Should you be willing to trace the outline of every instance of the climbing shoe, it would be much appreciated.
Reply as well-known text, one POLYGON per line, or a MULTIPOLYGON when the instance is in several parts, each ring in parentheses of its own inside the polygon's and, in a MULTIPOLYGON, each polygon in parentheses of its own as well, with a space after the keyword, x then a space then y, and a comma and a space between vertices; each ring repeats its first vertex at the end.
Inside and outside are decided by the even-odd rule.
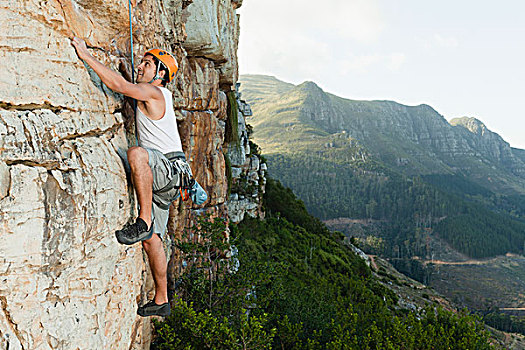
POLYGON ((141 218, 137 218, 136 222, 122 229, 115 232, 116 237, 119 243, 129 245, 151 238, 153 233, 153 221, 149 230, 145 221, 141 218))
POLYGON ((152 316, 161 316, 165 317, 170 315, 171 311, 169 303, 164 303, 159 305, 154 302, 155 301, 151 301, 146 304, 138 308, 137 313, 139 315, 143 317, 152 316))

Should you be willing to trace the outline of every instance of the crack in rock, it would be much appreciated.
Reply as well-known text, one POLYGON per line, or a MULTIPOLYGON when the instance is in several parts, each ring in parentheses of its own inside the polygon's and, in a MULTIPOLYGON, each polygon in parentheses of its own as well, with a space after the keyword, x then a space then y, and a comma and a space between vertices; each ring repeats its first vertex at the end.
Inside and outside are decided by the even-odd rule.
POLYGON ((76 138, 102 136, 106 134, 111 134, 112 137, 116 131, 124 124, 122 123, 117 123, 112 126, 106 129, 102 130, 98 128, 90 130, 84 133, 77 133, 65 136, 60 138, 60 141, 78 139, 76 138))
POLYGON ((31 167, 43 167, 49 170, 61 170, 65 171, 70 170, 75 170, 73 169, 64 169, 61 165, 59 161, 53 160, 46 160, 40 161, 32 159, 20 159, 12 160, 6 159, 5 163, 10 166, 19 164, 24 165, 31 167))
MULTIPOLYGON (((4 159, 3 161, 6 165, 10 166, 19 164, 34 167, 42 167, 48 170, 57 170, 64 171, 79 170, 67 166, 59 160, 47 160, 29 159, 4 159)), ((122 127, 123 123, 117 123, 106 129, 93 129, 83 133, 77 133, 68 135, 60 138, 59 141, 68 141, 86 137, 96 137, 108 135, 112 138, 120 127, 122 127)), ((29 142, 33 147, 30 134, 24 124, 24 131, 29 142)), ((80 154, 78 154, 79 158, 80 154)))
POLYGON ((56 114, 60 113, 61 111, 66 110, 75 112, 79 110, 64 106, 55 106, 47 102, 40 104, 31 103, 29 104, 22 104, 18 105, 7 102, 0 102, 0 109, 9 110, 34 110, 45 109, 50 110, 56 114))
POLYGON ((18 331, 18 326, 13 320, 11 316, 9 311, 7 309, 7 298, 4 296, 0 296, 0 303, 2 310, 5 315, 7 321, 8 321, 9 325, 16 336, 22 348, 23 349, 24 349, 23 342, 23 338, 19 330, 18 331))

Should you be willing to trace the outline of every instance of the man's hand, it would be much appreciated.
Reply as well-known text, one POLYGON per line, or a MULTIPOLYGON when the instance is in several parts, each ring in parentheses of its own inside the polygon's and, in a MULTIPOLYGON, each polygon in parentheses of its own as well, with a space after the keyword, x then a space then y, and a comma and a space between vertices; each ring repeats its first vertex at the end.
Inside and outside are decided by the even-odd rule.
POLYGON ((70 41, 75 48, 78 55, 87 65, 91 67, 101 80, 109 89, 140 101, 148 101, 155 100, 164 102, 164 98, 161 90, 148 83, 133 84, 127 81, 118 73, 105 66, 89 53, 85 41, 77 37, 75 37, 70 41))
POLYGON ((87 58, 91 57, 91 55, 88 50, 86 44, 84 40, 77 37, 74 37, 71 42, 74 47, 75 47, 77 54, 78 55, 80 59, 84 60, 87 58))

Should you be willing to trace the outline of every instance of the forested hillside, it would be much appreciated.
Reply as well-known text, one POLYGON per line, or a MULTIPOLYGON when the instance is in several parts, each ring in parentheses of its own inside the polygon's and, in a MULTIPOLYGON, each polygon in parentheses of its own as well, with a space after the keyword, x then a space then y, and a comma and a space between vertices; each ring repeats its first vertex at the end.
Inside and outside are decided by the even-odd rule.
MULTIPOLYGON (((322 219, 345 217, 377 221, 385 244, 381 254, 391 257, 399 258, 417 256, 430 257, 432 253, 426 239, 430 232, 434 232, 458 250, 472 257, 484 257, 504 254, 508 252, 522 253, 525 239, 525 223, 505 212, 497 213, 478 203, 465 200, 457 195, 445 192, 427 183, 420 177, 408 178, 376 165, 372 171, 347 164, 339 164, 326 157, 296 153, 292 155, 267 155, 272 175, 280 177, 283 182, 291 184, 301 196, 312 214, 322 219)), ((524 213, 519 202, 515 207, 510 203, 506 205, 513 210, 516 215, 524 213)))
MULTIPOLYGON (((153 349, 403 349, 493 349, 483 325, 476 318, 465 314, 446 311, 433 302, 406 310, 398 301, 398 295, 380 283, 367 265, 343 240, 340 234, 331 232, 317 219, 308 214, 304 205, 292 192, 276 181, 269 179, 264 200, 266 219, 246 219, 236 227, 232 227, 232 240, 237 252, 230 262, 212 258, 204 260, 204 266, 190 265, 178 282, 177 301, 170 317, 156 328, 157 336, 153 349), (213 275, 206 273, 210 268, 221 272, 213 275)), ((199 252, 224 250, 225 244, 220 237, 225 227, 221 221, 208 222, 202 221, 196 231, 205 239, 200 245, 178 244, 187 261, 193 261, 199 252)))

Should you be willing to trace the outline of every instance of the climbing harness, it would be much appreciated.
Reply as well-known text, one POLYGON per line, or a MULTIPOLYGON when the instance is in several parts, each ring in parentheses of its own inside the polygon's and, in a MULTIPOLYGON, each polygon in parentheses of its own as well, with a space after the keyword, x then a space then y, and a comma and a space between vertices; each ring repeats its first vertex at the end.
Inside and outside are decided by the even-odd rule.
POLYGON ((173 176, 169 182, 161 189, 153 191, 153 201, 160 209, 168 209, 172 202, 180 197, 184 202, 191 198, 193 203, 199 205, 203 203, 207 200, 207 195, 205 191, 194 178, 190 167, 185 158, 183 152, 173 152, 165 155, 170 162, 172 167, 172 172, 173 176))
POLYGON ((190 192, 195 182, 192 174, 191 169, 186 161, 181 159, 178 159, 173 162, 174 167, 180 175, 180 185, 179 192, 182 199, 184 201, 188 200, 190 196, 189 192, 190 192))

